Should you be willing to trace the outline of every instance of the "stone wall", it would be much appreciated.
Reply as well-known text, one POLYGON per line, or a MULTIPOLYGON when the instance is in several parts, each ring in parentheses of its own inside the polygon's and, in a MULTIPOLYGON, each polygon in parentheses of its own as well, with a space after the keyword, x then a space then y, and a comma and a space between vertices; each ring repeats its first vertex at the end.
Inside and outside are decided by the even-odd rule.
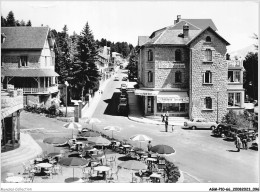
POLYGON ((192 54, 192 61, 190 77, 190 108, 190 118, 198 117, 202 117, 212 121, 217 121, 217 107, 218 109, 218 121, 221 121, 222 117, 226 114, 227 110, 227 103, 228 99, 227 94, 227 77, 228 69, 227 64, 225 60, 226 48, 226 44, 220 38, 216 36, 210 31, 206 31, 198 37, 190 46, 192 54), (212 72, 212 84, 203 84, 203 73, 208 70, 212 72), (205 97, 212 97, 212 110, 206 110, 204 106, 204 101, 205 97), (205 62, 205 52, 206 48, 212 49, 212 62, 205 62), (211 36, 211 43, 206 43, 205 40, 207 36, 211 36), (218 100, 218 105, 216 104, 218 100))

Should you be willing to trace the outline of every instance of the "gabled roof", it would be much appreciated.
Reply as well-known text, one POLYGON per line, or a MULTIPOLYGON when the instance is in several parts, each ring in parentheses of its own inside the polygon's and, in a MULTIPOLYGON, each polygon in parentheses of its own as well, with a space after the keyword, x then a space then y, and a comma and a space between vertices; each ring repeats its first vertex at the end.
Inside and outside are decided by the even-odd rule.
POLYGON ((143 45, 149 40, 149 36, 138 36, 138 46, 142 46, 143 45))
POLYGON ((2 49, 42 49, 43 47, 49 31, 49 27, 2 27, 0 31, 6 35, 6 37, 5 41, 1 44, 2 49))
POLYGON ((192 42, 204 32, 208 30, 215 34, 217 36, 223 41, 227 44, 225 45, 230 45, 230 43, 228 42, 221 36, 209 26, 209 27, 206 28, 199 33, 192 39, 186 44, 188 45, 192 42))
POLYGON ((201 29, 202 30, 203 30, 208 27, 210 26, 215 32, 217 29, 214 23, 211 19, 181 19, 181 21, 185 21, 192 24, 193 25, 201 29))
POLYGON ((51 77, 60 76, 52 69, 46 69, 24 68, 15 68, 11 69, 1 70, 1 76, 18 77, 51 77))

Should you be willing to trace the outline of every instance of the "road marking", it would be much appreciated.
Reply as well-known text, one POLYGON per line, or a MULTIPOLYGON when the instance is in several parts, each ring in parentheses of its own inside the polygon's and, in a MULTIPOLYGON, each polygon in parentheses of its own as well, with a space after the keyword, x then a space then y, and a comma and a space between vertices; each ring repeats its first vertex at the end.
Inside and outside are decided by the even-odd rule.
POLYGON ((201 183, 200 179, 196 178, 198 177, 193 176, 190 174, 184 171, 181 171, 186 174, 192 178, 200 183, 201 183))

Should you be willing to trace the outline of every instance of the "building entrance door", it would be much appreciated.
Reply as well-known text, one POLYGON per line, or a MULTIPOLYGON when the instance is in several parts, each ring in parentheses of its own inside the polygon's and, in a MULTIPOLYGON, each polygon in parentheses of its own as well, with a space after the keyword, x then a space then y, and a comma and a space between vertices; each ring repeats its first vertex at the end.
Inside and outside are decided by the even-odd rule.
POLYGON ((152 96, 148 96, 147 109, 147 113, 152 114, 150 113, 154 113, 154 97, 152 96))

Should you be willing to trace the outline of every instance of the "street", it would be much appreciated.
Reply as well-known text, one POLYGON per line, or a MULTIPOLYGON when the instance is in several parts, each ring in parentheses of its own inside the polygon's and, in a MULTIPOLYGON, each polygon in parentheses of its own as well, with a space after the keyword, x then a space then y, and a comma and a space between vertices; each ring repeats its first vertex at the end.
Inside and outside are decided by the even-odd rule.
MULTIPOLYGON (((167 157, 171 160, 183 171, 194 178, 198 182, 206 183, 210 182, 219 183, 249 183, 258 182, 258 171, 259 167, 258 163, 258 151, 249 150, 241 150, 240 153, 235 152, 236 149, 233 141, 225 141, 221 138, 216 138, 211 135, 211 130, 188 130, 181 127, 176 127, 172 133, 170 127, 168 132, 164 132, 164 126, 155 125, 133 122, 124 116, 120 116, 116 113, 122 77, 126 75, 126 70, 119 70, 117 76, 119 77, 119 81, 115 81, 112 79, 107 85, 100 101, 92 117, 99 118, 102 122, 93 126, 100 131, 104 132, 103 127, 110 125, 117 125, 123 129, 119 132, 114 132, 114 137, 120 139, 126 139, 133 145, 139 146, 139 143, 131 142, 128 138, 135 134, 145 134, 153 138, 152 145, 161 144, 166 144, 172 146, 176 151, 175 155, 167 157)), ((142 147, 146 149, 147 143, 142 143, 142 147)), ((108 134, 111 136, 111 132, 105 132, 108 134)))

